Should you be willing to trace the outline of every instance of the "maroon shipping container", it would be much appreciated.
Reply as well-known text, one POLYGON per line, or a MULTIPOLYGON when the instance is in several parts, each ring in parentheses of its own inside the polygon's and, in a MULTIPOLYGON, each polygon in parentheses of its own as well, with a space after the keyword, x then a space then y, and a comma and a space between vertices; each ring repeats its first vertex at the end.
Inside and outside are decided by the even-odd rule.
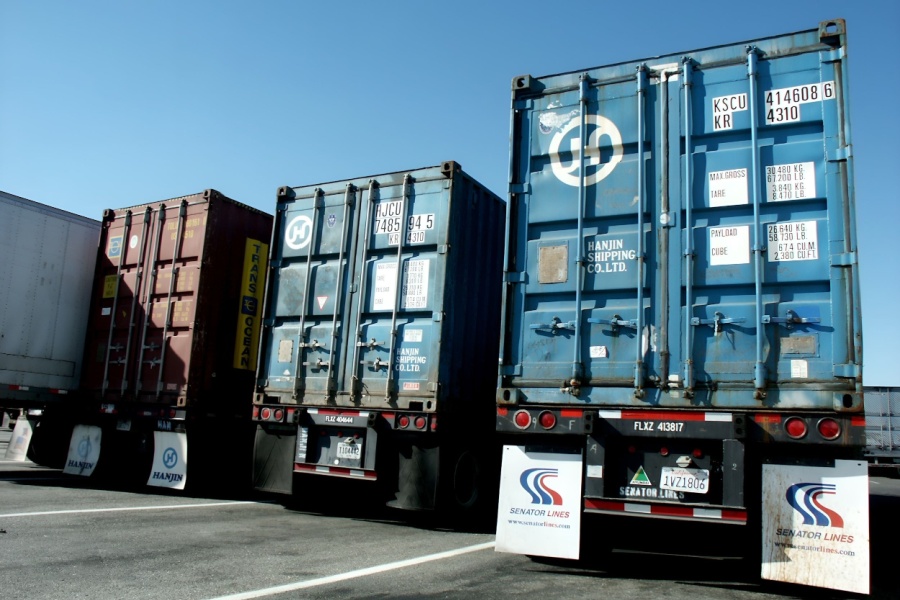
POLYGON ((148 484, 180 488, 185 484, 188 446, 192 477, 200 474, 198 467, 222 462, 224 449, 236 450, 244 445, 243 431, 253 391, 262 303, 272 216, 232 200, 212 189, 202 193, 129 208, 104 211, 85 353, 82 389, 83 408, 77 418, 66 467, 71 473, 92 474, 94 467, 117 477, 148 479, 148 484))

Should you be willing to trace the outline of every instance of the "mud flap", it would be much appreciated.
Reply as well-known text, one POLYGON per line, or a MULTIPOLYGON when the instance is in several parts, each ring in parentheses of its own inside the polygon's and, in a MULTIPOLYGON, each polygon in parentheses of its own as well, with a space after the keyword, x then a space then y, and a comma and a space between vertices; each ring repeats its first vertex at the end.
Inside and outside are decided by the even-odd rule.
POLYGON ((147 485, 152 486, 183 490, 186 484, 187 474, 187 435, 183 433, 154 431, 154 448, 153 463, 147 485))
POLYGON ((27 418, 20 416, 16 422, 5 456, 6 460, 21 462, 25 461, 28 448, 33 434, 33 430, 31 425, 27 418))
POLYGON ((837 459, 833 467, 767 464, 763 465, 762 564, 761 578, 865 594, 869 594, 870 574, 867 462, 837 459))
POLYGON ((66 463, 62 473, 75 475, 88 476, 92 475, 97 465, 100 456, 102 436, 102 431, 100 427, 84 425, 75 425, 70 441, 66 463))
POLYGON ((579 559, 582 497, 582 454, 531 451, 527 447, 506 445, 503 449, 496 535, 496 551, 541 556, 574 559, 579 559))
POLYGON ((253 456, 253 487, 257 490, 291 495, 292 489, 294 456, 297 438, 296 427, 289 431, 274 429, 270 430, 262 425, 257 425, 253 456))

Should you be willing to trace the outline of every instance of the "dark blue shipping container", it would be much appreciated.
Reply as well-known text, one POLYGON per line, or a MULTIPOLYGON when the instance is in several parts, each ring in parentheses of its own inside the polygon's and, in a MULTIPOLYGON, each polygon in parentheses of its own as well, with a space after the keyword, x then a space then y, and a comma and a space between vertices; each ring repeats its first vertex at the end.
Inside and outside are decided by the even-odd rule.
POLYGON ((494 430, 493 409, 498 345, 504 202, 464 173, 457 163, 447 162, 439 166, 311 186, 279 190, 254 417, 258 424, 255 480, 258 488, 290 493, 294 472, 321 478, 300 478, 297 495, 317 495, 316 483, 328 476, 380 480, 394 505, 405 508, 433 508, 442 489, 456 488, 457 504, 474 503, 474 482, 482 457, 494 430), (453 484, 445 473, 457 473, 460 481, 453 484))
MULTIPOLYGON (((860 459, 864 438, 860 305, 844 21, 835 20, 813 30, 544 77, 521 76, 513 79, 507 240, 496 426, 516 461, 501 484, 501 514, 526 485, 521 465, 533 464, 528 473, 557 471, 549 456, 583 460, 583 480, 565 488, 582 490, 584 512, 759 524, 763 489, 776 490, 772 506, 785 504, 780 482, 796 474, 770 466, 860 459), (538 445, 550 452, 532 460, 528 449, 538 445)), ((516 536, 528 534, 510 527, 508 536, 498 529, 498 547, 517 552, 516 536)), ((539 544, 523 553, 542 553, 539 544)))

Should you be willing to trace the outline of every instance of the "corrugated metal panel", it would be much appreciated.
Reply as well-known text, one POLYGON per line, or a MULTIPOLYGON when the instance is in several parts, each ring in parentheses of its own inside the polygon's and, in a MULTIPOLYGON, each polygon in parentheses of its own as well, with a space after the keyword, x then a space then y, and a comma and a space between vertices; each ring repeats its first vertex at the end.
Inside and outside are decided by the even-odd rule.
POLYGON ((236 351, 254 344, 246 341, 241 324, 258 309, 241 284, 242 268, 255 257, 263 274, 273 217, 234 201, 211 189, 201 194, 105 212, 95 281, 88 342, 85 352, 84 390, 95 400, 156 403, 189 407, 203 401, 212 407, 247 405, 252 392, 253 366, 236 364, 236 351))
POLYGON ((95 256, 100 230, 99 222, 0 191, 0 295, 0 399, 6 407, 21 406, 30 401, 50 401, 64 397, 58 393, 76 390, 79 383, 95 256))
POLYGON ((856 246, 843 23, 827 28, 541 78, 521 77, 513 81, 509 257, 504 317, 509 324, 502 351, 502 393, 524 402, 637 405, 806 408, 860 410, 860 332, 856 246))
POLYGON ((458 405, 481 398, 470 390, 494 388, 503 222, 503 202, 463 173, 456 163, 449 162, 437 167, 282 190, 278 205, 260 372, 260 391, 285 403, 437 411, 442 399, 455 398, 458 405))
POLYGON ((890 456, 900 460, 900 388, 867 388, 865 390, 866 430, 866 441, 867 451, 874 456, 890 456))

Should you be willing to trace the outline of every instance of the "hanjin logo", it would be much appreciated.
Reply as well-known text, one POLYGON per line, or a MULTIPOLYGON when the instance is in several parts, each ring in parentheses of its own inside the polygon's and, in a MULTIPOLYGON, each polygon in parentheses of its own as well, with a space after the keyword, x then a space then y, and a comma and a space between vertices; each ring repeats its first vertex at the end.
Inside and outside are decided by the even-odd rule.
POLYGON ((574 187, 579 187, 580 152, 585 151, 584 168, 584 185, 588 186, 596 184, 609 176, 623 158, 623 150, 621 133, 613 122, 601 115, 586 115, 585 120, 585 127, 587 135, 587 143, 583 142, 578 136, 581 120, 580 116, 574 117, 554 135, 551 141, 549 151, 553 173, 561 182, 574 187), (608 146, 601 151, 601 139, 608 138, 608 146), (565 142, 569 147, 561 150, 565 142))
POLYGON ((178 461, 178 456, 177 451, 173 448, 169 447, 163 452, 162 461, 166 468, 171 469, 175 467, 178 461))
POLYGON ((837 512, 822 505, 819 497, 825 495, 831 495, 836 493, 836 486, 832 484, 812 483, 799 483, 789 487, 786 493, 786 499, 792 508, 798 512, 803 518, 803 524, 829 527, 844 528, 843 518, 837 512))
POLYGON ((532 504, 553 505, 560 505, 563 503, 562 496, 557 492, 548 486, 546 480, 558 477, 558 469, 554 468, 533 468, 524 470, 520 477, 520 483, 522 487, 532 498, 532 504))
POLYGON ((307 215, 298 215, 289 222, 285 229, 285 242, 290 249, 298 250, 307 246, 311 240, 313 225, 312 221, 307 215))

